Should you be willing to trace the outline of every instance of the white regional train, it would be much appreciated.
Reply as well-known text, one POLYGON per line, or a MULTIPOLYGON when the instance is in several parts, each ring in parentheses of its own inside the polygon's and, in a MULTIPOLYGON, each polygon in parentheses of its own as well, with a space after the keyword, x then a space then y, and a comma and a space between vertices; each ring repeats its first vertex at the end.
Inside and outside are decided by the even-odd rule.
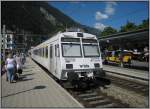
POLYGON ((95 35, 90 34, 86 33, 78 32, 62 32, 64 33, 59 33, 48 40, 44 42, 30 50, 32 59, 36 61, 36 62, 40 64, 51 72, 53 76, 54 76, 59 80, 68 80, 73 83, 73 81, 84 80, 91 80, 96 78, 105 76, 105 73, 102 68, 102 61, 99 44, 95 35))

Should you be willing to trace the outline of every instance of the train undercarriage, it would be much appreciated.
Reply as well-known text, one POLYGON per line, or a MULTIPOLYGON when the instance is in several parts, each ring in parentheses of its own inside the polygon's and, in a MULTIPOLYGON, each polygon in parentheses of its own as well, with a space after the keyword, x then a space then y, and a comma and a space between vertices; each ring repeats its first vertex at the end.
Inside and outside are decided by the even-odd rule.
POLYGON ((102 86, 104 87, 106 85, 110 85, 111 81, 108 79, 104 77, 106 76, 104 71, 102 70, 100 71, 93 71, 92 74, 88 72, 81 72, 79 73, 71 71, 73 72, 67 72, 68 79, 67 80, 73 88, 83 88, 83 89, 93 86, 102 86))

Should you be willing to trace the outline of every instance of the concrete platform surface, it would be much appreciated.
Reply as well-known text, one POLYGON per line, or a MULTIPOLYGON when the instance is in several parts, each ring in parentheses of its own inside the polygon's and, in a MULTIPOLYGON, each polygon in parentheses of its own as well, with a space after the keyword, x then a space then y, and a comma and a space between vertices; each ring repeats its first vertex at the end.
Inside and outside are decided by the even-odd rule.
POLYGON ((119 74, 122 74, 137 78, 145 80, 149 80, 149 72, 148 71, 138 70, 134 69, 124 68, 113 66, 107 65, 103 65, 103 69, 110 72, 115 72, 119 74))
POLYGON ((27 58, 27 61, 24 67, 23 72, 21 76, 22 79, 15 83, 12 83, 6 82, 6 75, 4 74, 1 78, 1 101, 1 107, 24 107, 83 107, 80 103, 73 98, 69 93, 60 86, 50 77, 35 63, 29 58, 27 58))

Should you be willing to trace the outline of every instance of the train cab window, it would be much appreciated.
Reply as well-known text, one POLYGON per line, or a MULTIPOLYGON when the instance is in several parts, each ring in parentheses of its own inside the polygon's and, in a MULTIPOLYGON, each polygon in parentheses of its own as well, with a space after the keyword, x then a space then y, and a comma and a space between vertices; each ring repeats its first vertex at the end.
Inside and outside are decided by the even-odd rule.
POLYGON ((45 57, 48 58, 48 47, 46 45, 46 47, 45 50, 46 48, 45 53, 45 57))
POLYGON ((53 49, 51 44, 50 49, 50 58, 54 57, 52 56, 53 54, 53 50, 51 49, 53 49))
POLYGON ((82 56, 81 52, 81 48, 80 44, 67 43, 63 43, 62 46, 62 55, 65 57, 81 57, 82 56))

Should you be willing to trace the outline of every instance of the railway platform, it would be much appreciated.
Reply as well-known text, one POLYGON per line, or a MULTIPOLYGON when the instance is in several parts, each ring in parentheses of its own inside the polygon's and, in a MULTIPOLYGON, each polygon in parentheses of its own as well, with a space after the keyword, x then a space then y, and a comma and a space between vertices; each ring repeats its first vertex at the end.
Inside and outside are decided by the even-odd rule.
POLYGON ((16 83, 8 83, 6 80, 6 74, 4 74, 1 78, 1 107, 4 108, 10 108, 8 107, 15 108, 21 108, 32 107, 36 108, 41 107, 66 107, 73 107, 71 108, 78 107, 83 107, 80 103, 73 98, 69 93, 58 84, 43 70, 35 63, 29 58, 27 58, 27 61, 24 66, 23 71, 23 72, 20 77, 20 81, 19 79, 16 83))
POLYGON ((123 68, 115 66, 105 65, 103 65, 103 69, 109 74, 111 73, 112 74, 116 74, 121 75, 132 78, 140 80, 147 81, 148 83, 149 79, 149 71, 137 70, 135 69, 123 68))

